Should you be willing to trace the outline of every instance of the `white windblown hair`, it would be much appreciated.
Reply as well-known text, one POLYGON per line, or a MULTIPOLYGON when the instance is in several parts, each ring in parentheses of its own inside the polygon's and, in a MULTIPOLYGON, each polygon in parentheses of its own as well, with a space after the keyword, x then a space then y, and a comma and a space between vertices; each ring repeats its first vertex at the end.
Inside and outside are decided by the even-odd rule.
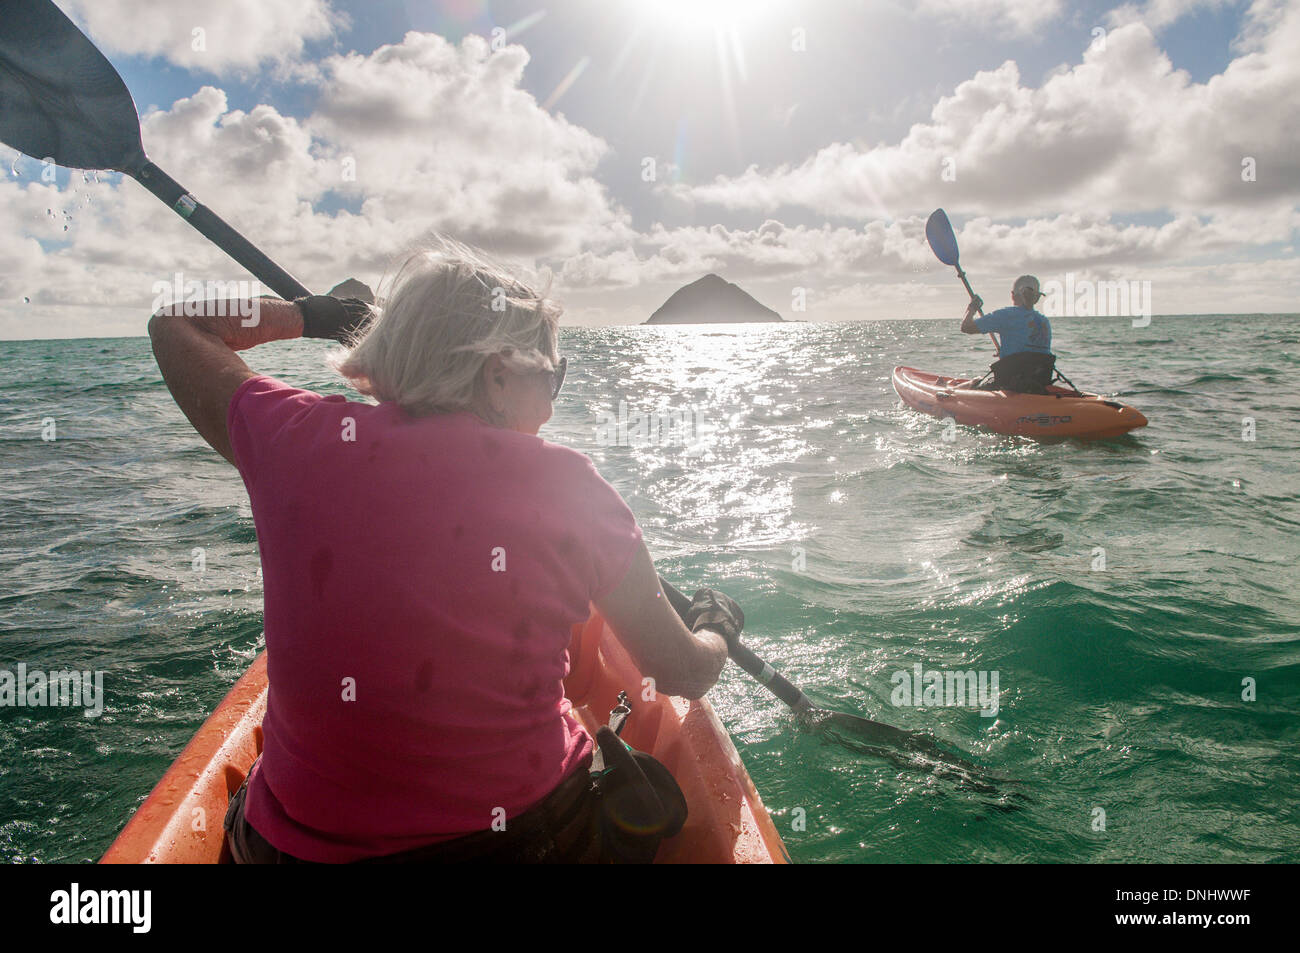
POLYGON ((481 387, 480 372, 488 357, 498 354, 510 369, 522 373, 556 369, 559 306, 518 279, 482 251, 446 238, 440 238, 408 257, 398 269, 383 297, 376 302, 374 322, 342 352, 330 356, 329 364, 363 394, 395 403, 412 415, 419 416, 470 409, 481 387))

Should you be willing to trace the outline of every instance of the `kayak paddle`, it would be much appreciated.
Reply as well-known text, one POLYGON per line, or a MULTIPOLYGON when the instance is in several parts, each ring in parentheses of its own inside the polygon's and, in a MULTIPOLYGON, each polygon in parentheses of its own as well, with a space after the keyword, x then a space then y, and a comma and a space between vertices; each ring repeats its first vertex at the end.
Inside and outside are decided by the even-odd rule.
MULTIPOLYGON (((1015 784, 1011 779, 994 777, 977 765, 946 750, 929 737, 918 732, 904 730, 857 715, 818 708, 801 690, 738 640, 729 646, 729 658, 793 710, 801 723, 855 750, 884 757, 904 767, 913 768, 923 764, 933 768, 939 776, 951 777, 982 793, 996 795, 1001 793, 989 780, 1015 784)), ((671 606, 684 619, 693 601, 660 575, 660 585, 671 606)))
MULTIPOLYGON (((959 265, 959 251, 954 231, 945 211, 941 208, 934 211, 929 217, 926 224, 926 236, 929 244, 937 258, 944 264, 955 267, 972 301, 976 298, 965 273, 959 265)), ((990 332, 989 336, 995 346, 995 353, 1000 355, 1000 349, 996 338, 990 332)), ((982 307, 978 311, 983 316, 982 307)))
POLYGON ((67 168, 117 171, 130 175, 283 299, 308 296, 311 292, 148 159, 142 144, 139 116, 131 96, 118 72, 97 48, 51 0, 0 0, 0 141, 34 158, 45 158, 67 168))

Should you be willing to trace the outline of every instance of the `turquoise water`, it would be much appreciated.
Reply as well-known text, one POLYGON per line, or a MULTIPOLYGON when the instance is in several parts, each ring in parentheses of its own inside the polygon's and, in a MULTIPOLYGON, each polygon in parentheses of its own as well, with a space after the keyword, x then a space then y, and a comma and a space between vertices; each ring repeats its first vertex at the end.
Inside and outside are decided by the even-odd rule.
MULTIPOLYGON (((684 589, 707 583, 732 593, 746 609, 748 642, 822 704, 923 732, 1019 784, 1026 801, 987 795, 930 772, 822 741, 734 666, 710 695, 797 861, 810 862, 1296 861, 1300 856, 1295 780, 1300 773, 1300 401, 1291 385, 1300 372, 1300 316, 1158 317, 1140 330, 1124 319, 1054 319, 1060 366, 1081 387, 1118 395, 1150 417, 1150 427, 1114 442, 1042 444, 961 429, 949 443, 939 422, 902 409, 888 382, 894 364, 965 375, 988 364, 988 348, 944 322, 565 330, 570 377, 545 436, 588 453, 634 509, 662 571, 684 589), (1000 695, 996 718, 967 707, 893 705, 893 674, 924 670, 998 672, 1000 695), (624 400, 629 414, 665 409, 697 425, 698 444, 601 445, 597 427, 624 400), (1254 419, 1255 440, 1242 440, 1245 417, 1254 419), (1243 679, 1254 679, 1255 700, 1243 700, 1243 679)), ((69 709, 0 708, 0 858, 49 862, 94 860, 259 649, 261 596, 253 527, 238 475, 200 442, 166 394, 144 338, 0 343, 0 514, 0 668, 104 670, 106 707, 96 720, 69 709)), ((320 365, 324 344, 296 341, 245 353, 254 368, 315 389, 344 392, 320 365)))

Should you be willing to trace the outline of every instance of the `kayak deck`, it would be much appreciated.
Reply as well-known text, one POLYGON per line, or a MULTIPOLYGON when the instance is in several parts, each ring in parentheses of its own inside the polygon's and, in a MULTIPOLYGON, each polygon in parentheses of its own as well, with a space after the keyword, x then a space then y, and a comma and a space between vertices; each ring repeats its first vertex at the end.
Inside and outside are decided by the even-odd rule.
MULTIPOLYGON (((685 794, 690 814, 682 832, 662 844, 655 863, 789 863, 788 853, 730 738, 708 702, 659 695, 652 701, 641 700, 642 675, 602 618, 595 612, 585 624, 574 627, 565 689, 576 716, 592 735, 605 722, 621 690, 629 694, 632 710, 622 736, 633 747, 651 753, 670 769, 685 794)), ((261 749, 267 690, 266 655, 262 652, 235 685, 155 787, 102 858, 101 863, 230 863, 223 824, 229 797, 238 789, 261 749)))
POLYGON ((1061 387, 1049 387, 1046 394, 1038 395, 999 390, 969 390, 972 380, 948 377, 901 366, 894 369, 892 379, 895 390, 907 407, 940 419, 951 418, 959 424, 984 428, 1000 434, 1044 438, 1100 439, 1118 436, 1148 424, 1147 418, 1133 407, 1093 394, 1080 394, 1061 387))

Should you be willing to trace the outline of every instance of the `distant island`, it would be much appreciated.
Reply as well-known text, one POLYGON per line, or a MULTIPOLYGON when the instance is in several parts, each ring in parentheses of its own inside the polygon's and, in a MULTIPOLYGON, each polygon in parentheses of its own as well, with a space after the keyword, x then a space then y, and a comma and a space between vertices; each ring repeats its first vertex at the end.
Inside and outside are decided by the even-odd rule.
POLYGON ((711 273, 675 291, 644 323, 648 325, 721 323, 778 322, 784 321, 777 312, 761 304, 745 291, 715 274, 711 273))
POLYGON ((374 296, 370 288, 362 282, 354 278, 349 278, 332 288, 327 294, 332 297, 341 298, 351 297, 359 299, 368 304, 374 304, 374 296))

